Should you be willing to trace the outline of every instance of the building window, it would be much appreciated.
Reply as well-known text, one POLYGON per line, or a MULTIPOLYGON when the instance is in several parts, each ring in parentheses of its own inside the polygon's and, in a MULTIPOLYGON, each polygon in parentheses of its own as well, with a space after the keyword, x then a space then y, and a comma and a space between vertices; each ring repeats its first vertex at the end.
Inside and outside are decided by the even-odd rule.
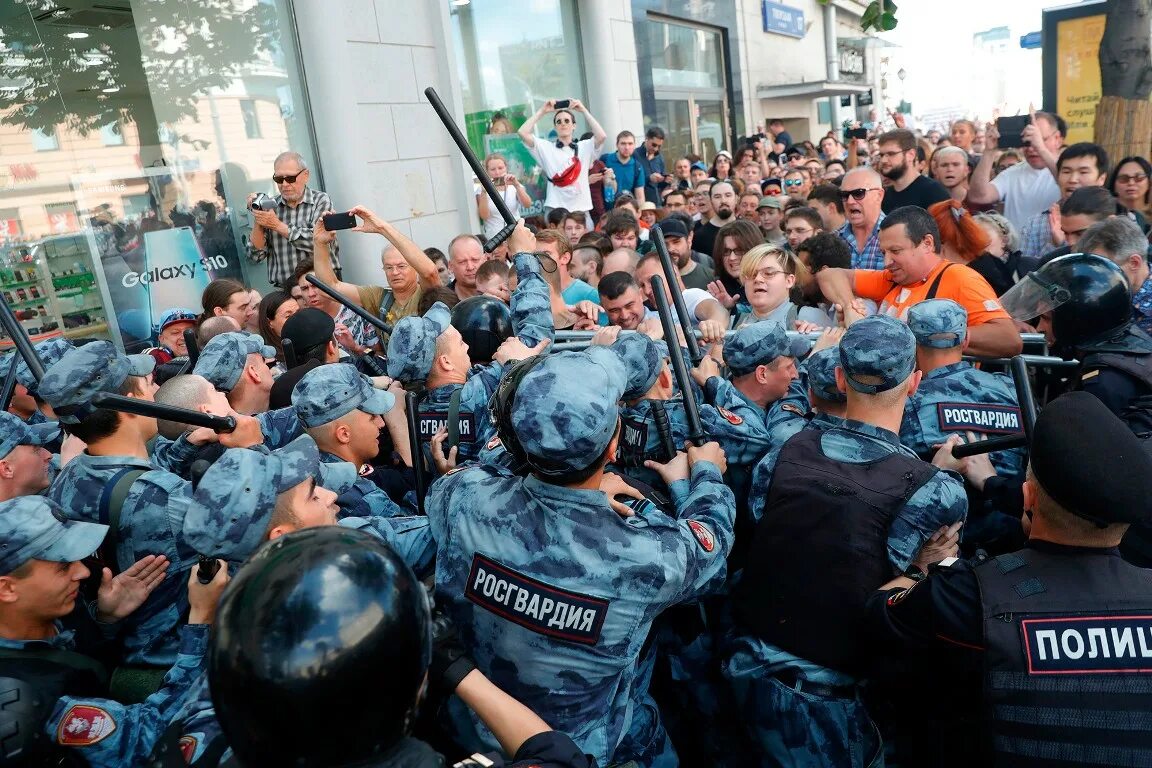
POLYGON ((100 135, 104 146, 121 146, 125 144, 125 141, 120 124, 114 122, 101 127, 100 131, 100 135))
POLYGON ((243 119, 245 132, 248 139, 258 139, 262 138, 255 100, 249 99, 239 101, 243 119))
MULTIPOLYGON (((527 4, 520 0, 487 0, 483 3, 449 4, 452 26, 452 42, 456 49, 465 113, 465 129, 470 144, 480 157, 496 152, 506 155, 509 171, 521 179, 534 203, 528 214, 542 213, 546 180, 515 132, 548 99, 587 98, 575 0, 544 0, 527 4)), ((549 119, 538 124, 537 133, 545 137, 551 129, 549 119)), ((576 115, 578 135, 587 129, 580 115, 576 115)), ((597 104, 588 108, 596 115, 597 104)))
POLYGON ((647 24, 652 65, 653 86, 658 87, 723 88, 723 49, 720 31, 659 20, 649 17, 647 24))
POLYGON ((51 151, 59 149, 59 144, 56 133, 56 129, 53 128, 49 130, 35 129, 31 132, 34 151, 51 151))

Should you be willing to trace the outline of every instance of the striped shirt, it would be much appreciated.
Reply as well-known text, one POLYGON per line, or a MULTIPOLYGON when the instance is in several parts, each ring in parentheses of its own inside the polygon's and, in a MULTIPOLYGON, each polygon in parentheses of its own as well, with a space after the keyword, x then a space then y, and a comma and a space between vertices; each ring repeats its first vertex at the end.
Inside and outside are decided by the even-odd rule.
MULTIPOLYGON (((277 207, 273 210, 279 219, 290 228, 289 236, 285 237, 274 231, 266 231, 266 249, 257 249, 250 246, 249 255, 252 260, 258 262, 268 259, 268 280, 274 285, 285 287, 300 260, 313 258, 313 226, 320 216, 333 210, 329 196, 324 192, 305 187, 302 199, 294 208, 284 203, 282 196, 276 196, 277 207)), ((339 245, 334 241, 330 246, 333 268, 340 270, 339 245)))
POLYGON ((881 213, 873 230, 866 241, 862 251, 858 249, 857 240, 850 223, 846 221, 837 233, 849 246, 851 253, 851 269, 879 270, 884 269, 884 258, 879 246, 878 237, 880 226, 886 215, 881 213))

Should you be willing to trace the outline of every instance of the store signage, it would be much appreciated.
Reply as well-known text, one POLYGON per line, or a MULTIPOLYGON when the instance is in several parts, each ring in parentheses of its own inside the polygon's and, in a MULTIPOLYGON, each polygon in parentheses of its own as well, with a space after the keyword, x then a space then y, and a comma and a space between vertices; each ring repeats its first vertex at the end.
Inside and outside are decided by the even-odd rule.
POLYGON ((771 0, 762 0, 764 32, 798 38, 804 38, 806 31, 804 15, 802 10, 790 7, 771 0))

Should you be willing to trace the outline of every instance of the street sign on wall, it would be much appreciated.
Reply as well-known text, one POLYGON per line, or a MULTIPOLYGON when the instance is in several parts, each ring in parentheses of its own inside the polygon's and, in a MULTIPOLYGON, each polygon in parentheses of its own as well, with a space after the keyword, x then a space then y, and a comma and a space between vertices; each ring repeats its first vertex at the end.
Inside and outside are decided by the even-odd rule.
POLYGON ((764 32, 778 34, 796 38, 804 38, 806 30, 803 11, 772 0, 762 0, 764 32))

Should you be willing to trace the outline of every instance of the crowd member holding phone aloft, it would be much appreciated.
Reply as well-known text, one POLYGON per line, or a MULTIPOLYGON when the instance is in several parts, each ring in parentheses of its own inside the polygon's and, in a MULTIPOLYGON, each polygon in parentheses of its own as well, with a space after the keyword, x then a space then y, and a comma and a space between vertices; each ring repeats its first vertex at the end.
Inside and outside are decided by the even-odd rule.
MULTIPOLYGON (((514 217, 519 217, 521 208, 531 206, 531 199, 515 175, 508 172, 507 161, 503 154, 495 153, 485 158, 485 169, 497 190, 501 195, 507 207, 514 217)), ((491 238, 504 227, 505 223, 500 213, 490 201, 486 192, 481 188, 477 193, 477 209, 483 224, 485 238, 491 238)))
POLYGON ((545 209, 564 208, 570 211, 580 211, 590 215, 593 207, 589 186, 589 170, 600 154, 606 138, 605 131, 580 101, 575 99, 549 99, 518 130, 520 138, 540 165, 548 179, 545 209), (545 115, 552 113, 556 141, 538 140, 533 131, 537 122, 545 115), (576 124, 574 115, 581 112, 592 132, 592 138, 579 141, 575 139, 576 124))
MULTIPOLYGON (((291 287, 290 279, 299 261, 313 253, 313 228, 318 218, 334 208, 327 193, 307 187, 310 174, 301 155, 295 152, 285 152, 275 157, 273 179, 281 194, 271 198, 260 193, 254 193, 248 197, 247 203, 254 222, 251 234, 249 256, 256 262, 268 260, 268 281, 276 286, 287 289, 291 287)), ((338 247, 332 247, 331 256, 336 272, 341 271, 338 247)))
MULTIPOLYGON (((988 123, 985 134, 985 151, 971 176, 968 200, 977 204, 988 205, 1003 201, 1005 217, 1017 228, 1022 229, 1032 215, 1047 209, 1060 198, 1056 164, 1064 143, 1066 125, 1063 119, 1057 115, 1045 112, 1034 112, 1021 130, 1018 137, 1005 135, 1005 147, 1022 145, 1025 162, 1013 166, 991 178, 1001 137, 997 123, 988 123)), ((998 123, 1002 125, 1012 118, 1000 118, 998 123)))

